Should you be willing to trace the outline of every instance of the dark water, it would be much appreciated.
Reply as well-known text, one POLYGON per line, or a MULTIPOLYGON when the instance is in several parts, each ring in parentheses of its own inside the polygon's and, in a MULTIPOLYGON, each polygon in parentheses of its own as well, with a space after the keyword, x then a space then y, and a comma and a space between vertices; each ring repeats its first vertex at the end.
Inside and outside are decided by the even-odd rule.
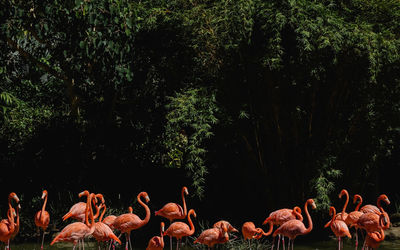
MULTIPOLYGON (((326 249, 326 250, 330 249, 334 250, 337 249, 337 242, 333 240, 329 241, 320 241, 309 243, 306 245, 296 245, 295 243, 294 250, 315 250, 326 249)), ((381 250, 400 250, 400 241, 384 241, 379 248, 381 250)), ((10 247, 11 250, 40 250, 40 245, 36 244, 15 244, 10 247)), ((72 243, 57 243, 53 246, 45 245, 44 249, 54 250, 59 249, 72 249, 72 243)), ((98 249, 96 243, 90 242, 86 242, 85 245, 85 249, 89 250, 93 250, 98 249)), ((345 250, 355 249, 354 242, 347 242, 343 245, 345 250)), ((182 249, 188 250, 193 249, 208 249, 205 247, 200 247, 192 248, 186 247, 182 249)), ((229 248, 232 249, 247 249, 242 246, 237 248, 229 248)), ((141 248, 133 248, 136 250, 145 249, 145 247, 141 248)), ((164 249, 169 250, 168 244, 164 249)), ((118 247, 115 249, 125 249, 122 247, 118 247)), ((219 246, 218 249, 225 249, 221 246, 219 246)), ((256 247, 256 249, 264 249, 262 248, 256 247)), ((358 249, 362 250, 361 249, 360 245, 358 249)), ((175 245, 173 249, 175 250, 175 245)))

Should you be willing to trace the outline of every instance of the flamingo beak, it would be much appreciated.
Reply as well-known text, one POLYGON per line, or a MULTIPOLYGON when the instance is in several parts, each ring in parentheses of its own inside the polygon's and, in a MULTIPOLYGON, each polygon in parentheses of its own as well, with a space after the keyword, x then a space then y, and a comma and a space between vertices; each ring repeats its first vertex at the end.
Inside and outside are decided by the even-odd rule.
POLYGON ((78 194, 80 195, 77 196, 81 197, 85 195, 85 191, 84 191, 78 194))
POLYGON ((43 191, 41 199, 44 199, 46 195, 45 191, 44 193, 43 191))
POLYGON ((188 189, 185 189, 185 194, 188 195, 189 195, 188 189))
POLYGON ((19 203, 18 205, 18 209, 21 209, 21 205, 19 203))
POLYGON ((13 213, 13 217, 16 217, 16 213, 14 209, 13 213))
POLYGON ((264 222, 261 224, 264 225, 268 222, 268 217, 265 221, 264 219, 264 222))
POLYGON ((385 201, 387 204, 390 204, 390 202, 388 198, 386 198, 385 201))
POLYGON ((148 201, 149 203, 150 199, 148 195, 147 194, 145 198, 147 203, 148 201))

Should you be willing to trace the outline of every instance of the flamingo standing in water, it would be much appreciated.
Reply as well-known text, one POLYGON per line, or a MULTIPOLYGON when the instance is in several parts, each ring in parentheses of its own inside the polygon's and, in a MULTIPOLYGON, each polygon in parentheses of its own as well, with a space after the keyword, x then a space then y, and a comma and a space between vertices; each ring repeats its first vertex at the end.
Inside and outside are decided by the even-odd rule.
POLYGON ((136 214, 130 213, 122 214, 115 219, 113 223, 113 227, 121 232, 126 234, 126 242, 125 249, 128 250, 128 243, 132 249, 132 246, 130 242, 130 234, 132 230, 135 230, 147 224, 150 218, 150 210, 148 206, 140 199, 144 197, 147 204, 151 200, 146 192, 142 192, 137 195, 137 197, 138 203, 145 208, 146 214, 145 218, 142 221, 136 214))
POLYGON ((344 194, 346 198, 346 200, 341 213, 336 214, 337 219, 340 220, 345 221, 348 215, 346 212, 346 210, 349 200, 349 195, 347 190, 346 189, 342 189, 339 195, 339 199, 341 199, 344 194))
POLYGON ((41 247, 42 250, 43 248, 43 244, 44 240, 45 232, 48 226, 50 221, 50 217, 49 213, 45 210, 46 204, 47 204, 48 194, 47 190, 43 190, 41 199, 44 199, 44 203, 43 204, 42 209, 35 214, 35 218, 34 220, 37 227, 42 229, 43 233, 41 247))
POLYGON ((330 227, 333 232, 338 239, 338 250, 343 249, 343 243, 341 240, 341 238, 346 236, 349 238, 351 238, 351 236, 349 232, 349 230, 346 224, 343 220, 338 219, 335 208, 332 206, 331 206, 329 211, 329 215, 333 217, 332 218, 324 227, 330 227))
POLYGON ((160 236, 154 236, 150 239, 147 247, 146 250, 162 250, 164 247, 164 242, 163 238, 164 230, 165 225, 164 222, 161 222, 160 227, 160 236))
MULTIPOLYGON (((263 225, 267 224, 270 221, 275 225, 279 226, 286 222, 290 220, 297 219, 303 222, 303 218, 301 214, 301 208, 297 206, 292 209, 288 209, 286 208, 277 210, 270 213, 268 217, 264 220, 263 225)), ((277 249, 279 250, 280 240, 281 235, 278 235, 278 245, 277 249)), ((282 237, 282 242, 284 248, 285 244, 284 237, 282 237)), ((274 245, 272 245, 272 250, 273 248, 274 245)), ((274 240, 273 243, 274 244, 274 240)))
POLYGON ((358 232, 357 234, 358 229, 357 222, 358 220, 363 214, 359 209, 362 203, 362 197, 360 196, 361 195, 355 194, 353 200, 354 205, 359 199, 359 202, 356 207, 354 211, 350 212, 346 218, 345 222, 347 226, 351 228, 352 227, 354 226, 355 227, 356 245, 356 249, 358 246, 358 232))
MULTIPOLYGON (((17 204, 19 205, 19 201, 20 201, 17 195, 13 192, 9 194, 8 200, 8 204, 9 208, 7 214, 7 219, 4 219, 0 221, 0 241, 4 242, 5 244, 9 243, 10 238, 11 238, 15 228, 14 218, 16 215, 15 211, 11 204, 11 200, 14 199, 17 204)), ((9 245, 7 245, 8 249, 9 245)))
POLYGON ((303 222, 299 220, 290 220, 281 225, 273 234, 273 238, 274 237, 279 234, 280 234, 289 238, 289 243, 288 248, 288 250, 290 246, 290 242, 292 242, 292 250, 293 250, 294 240, 298 235, 303 235, 307 234, 312 231, 313 226, 312 222, 307 206, 311 205, 312 209, 316 209, 316 207, 315 203, 313 199, 308 199, 305 204, 304 207, 308 222, 308 227, 306 228, 303 222))
MULTIPOLYGON (((172 221, 178 219, 185 219, 185 218, 187 214, 187 209, 185 199, 185 194, 188 195, 188 191, 187 187, 183 186, 181 191, 181 195, 183 204, 183 209, 179 204, 171 202, 164 205, 160 210, 156 211, 155 212, 155 216, 161 216, 168 219, 172 225, 172 221)), ((170 237, 170 249, 172 250, 172 237, 170 237)))
POLYGON ((204 244, 208 246, 208 249, 221 242, 226 242, 229 240, 228 229, 225 223, 222 223, 220 227, 214 227, 203 231, 199 236, 194 242, 195 243, 204 244))
POLYGON ((164 233, 164 235, 168 235, 168 236, 177 238, 177 249, 179 249, 179 243, 182 238, 186 236, 192 236, 195 231, 195 229, 192 221, 190 217, 192 214, 195 218, 196 216, 196 212, 192 209, 190 209, 188 213, 187 218, 189 225, 189 227, 186 223, 182 222, 176 222, 172 223, 169 227, 164 233))
MULTIPOLYGON (((79 240, 81 240, 90 235, 94 232, 95 228, 95 224, 94 220, 93 211, 91 203, 92 199, 96 199, 95 194, 88 194, 88 191, 85 191, 79 194, 79 196, 87 195, 86 209, 85 214, 85 223, 79 222, 75 222, 70 224, 63 228, 61 232, 56 236, 50 244, 51 245, 57 242, 72 242, 74 246, 73 249, 74 250, 79 240), (90 225, 88 218, 90 216, 91 221, 90 225)), ((84 250, 84 244, 83 247, 84 250)))

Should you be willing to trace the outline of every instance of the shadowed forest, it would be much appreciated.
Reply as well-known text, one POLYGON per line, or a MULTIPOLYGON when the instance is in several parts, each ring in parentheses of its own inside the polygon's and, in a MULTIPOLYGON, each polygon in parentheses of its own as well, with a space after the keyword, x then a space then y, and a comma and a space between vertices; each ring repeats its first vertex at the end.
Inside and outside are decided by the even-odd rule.
MULTIPOLYGON (((144 210, 135 202, 138 192, 146 191, 150 198, 149 206, 152 213, 149 227, 138 233, 137 239, 158 230, 161 219, 152 215, 167 202, 181 202, 180 193, 182 186, 188 186, 187 206, 196 210, 198 221, 211 225, 219 219, 226 219, 239 228, 244 221, 254 221, 259 226, 271 211, 281 208, 303 207, 308 197, 315 200, 318 209, 312 212, 315 230, 307 239, 329 236, 323 226, 329 219, 329 206, 334 205, 339 211, 345 202, 337 196, 344 187, 351 195, 361 194, 365 203, 375 204, 379 195, 385 193, 392 203, 384 208, 390 215, 400 211, 399 175, 395 173, 400 161, 400 1, 338 0, 274 0, 270 1, 254 0, 167 0, 127 1, 123 0, 13 1, 5 0, 0 3, 0 184, 0 217, 5 218, 8 193, 16 192, 21 199, 21 235, 16 241, 36 241, 33 215, 40 209, 42 189, 47 189, 53 230, 63 228, 61 217, 75 203, 79 201, 78 194, 84 190, 103 194, 112 211, 127 211, 128 206, 134 206, 134 212, 143 218, 144 210)), ((350 200, 349 209, 355 208, 350 200)))

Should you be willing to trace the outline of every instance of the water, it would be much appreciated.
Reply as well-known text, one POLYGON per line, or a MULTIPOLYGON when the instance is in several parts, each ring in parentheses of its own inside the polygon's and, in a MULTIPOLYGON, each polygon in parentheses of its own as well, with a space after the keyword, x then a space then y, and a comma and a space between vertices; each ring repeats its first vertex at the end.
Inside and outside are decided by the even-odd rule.
MULTIPOLYGON (((307 245, 300 245, 295 243, 294 249, 297 250, 324 250, 322 249, 329 250, 327 249, 334 250, 337 248, 337 242, 333 240, 329 241, 318 241, 310 243, 307 243, 307 245)), ((23 244, 12 244, 10 250, 40 250, 40 245, 36 243, 25 243, 23 244)), ((379 250, 400 250, 400 240, 396 241, 385 241, 380 245, 379 250)), ((45 243, 44 250, 71 249, 72 249, 72 243, 57 243, 51 246, 45 243)), ((92 242, 85 242, 85 249, 90 250, 97 250, 98 248, 96 243, 92 242)), ((350 242, 345 242, 344 246, 344 250, 355 250, 354 242, 348 241, 350 242)), ((195 249, 201 249, 200 247, 195 248, 191 248, 185 247, 184 250, 195 249)), ((169 250, 168 244, 166 242, 166 247, 163 249, 169 250)), ((134 250, 145 249, 145 247, 141 248, 136 248, 134 250)), ((121 246, 115 249, 125 249, 121 246)), ((218 249, 224 249, 221 245, 218 249)), ((361 250, 361 246, 359 246, 358 250, 361 250)), ((207 249, 206 247, 201 248, 203 249, 207 249)), ((242 246, 240 249, 244 249, 242 246)), ((234 247, 230 249, 235 249, 234 247)), ((175 246, 173 249, 175 250, 175 246)))

